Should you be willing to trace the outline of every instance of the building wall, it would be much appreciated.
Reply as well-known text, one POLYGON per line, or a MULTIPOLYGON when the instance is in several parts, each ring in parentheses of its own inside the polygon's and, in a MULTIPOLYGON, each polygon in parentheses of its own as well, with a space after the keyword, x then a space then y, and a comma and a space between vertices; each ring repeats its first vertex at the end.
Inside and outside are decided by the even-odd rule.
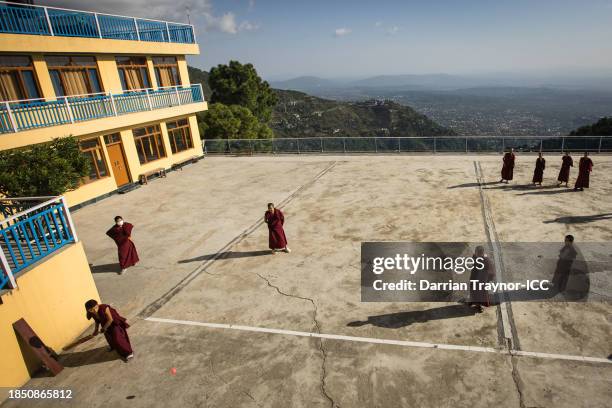
POLYGON ((199 54, 199 48, 198 44, 171 43, 106 39, 94 38, 70 37, 17 34, 9 34, 3 33, 0 37, 0 52, 14 52, 18 50, 41 53, 108 53, 110 49, 115 54, 150 55, 192 55, 199 54))
MULTIPOLYGON (((40 368, 41 364, 26 347, 20 346, 18 337, 11 324, 23 317, 44 343, 58 353, 67 345, 74 341, 91 323, 85 318, 84 302, 90 299, 100 300, 81 242, 66 247, 18 275, 16 279, 18 287, 2 294, 3 303, 0 307, 0 343, 2 347, 2 357, 0 361, 0 387, 19 387, 26 383, 34 371, 40 368)), ((0 401, 5 400, 7 389, 0 388, 0 401)))
MULTIPOLYGON (((190 115, 188 119, 194 148, 173 154, 172 152, 165 121, 156 121, 140 124, 119 130, 125 155, 127 168, 132 182, 137 182, 140 175, 148 171, 159 168, 169 169, 175 164, 194 156, 201 156, 203 152, 202 144, 195 115, 190 115), (140 164, 132 131, 133 128, 142 127, 148 124, 159 124, 163 138, 166 157, 144 164, 140 164)), ((97 135, 86 135, 82 137, 98 136, 102 147, 109 176, 91 182, 83 185, 77 189, 64 194, 70 207, 114 191, 118 188, 110 164, 106 147, 102 135, 115 132, 105 132, 97 135)), ((168 121, 177 119, 173 118, 168 121)))
POLYGON ((58 137, 73 136, 89 136, 99 134, 106 134, 116 132, 123 128, 130 128, 137 127, 141 124, 158 122, 169 120, 172 118, 188 116, 207 109, 207 102, 203 102, 177 106, 150 111, 146 111, 122 115, 69 124, 34 129, 13 133, 8 133, 0 135, 0 150, 6 150, 41 143, 48 142, 58 137))
MULTIPOLYGON (((13 149, 50 141, 57 137, 74 136, 81 138, 98 137, 103 150, 108 176, 85 184, 76 189, 65 194, 70 207, 114 191, 117 187, 105 144, 102 136, 114 133, 120 133, 127 166, 132 183, 137 182, 140 175, 147 171, 159 168, 169 169, 174 164, 193 156, 202 156, 202 144, 199 133, 195 113, 207 109, 206 101, 189 104, 74 123, 38 128, 0 135, 0 150, 13 149), (131 129, 145 126, 149 124, 159 124, 163 135, 166 157, 152 162, 140 165, 131 129), (165 122, 185 117, 189 118, 191 134, 194 148, 173 155, 165 122)), ((146 56, 151 87, 158 88, 152 58, 156 55, 169 55, 176 56, 180 80, 183 87, 188 87, 190 83, 185 54, 199 54, 198 44, 175 44, 103 39, 36 36, 17 34, 0 34, 0 52, 15 54, 26 54, 31 55, 35 72, 42 97, 54 100, 56 96, 44 56, 55 53, 70 55, 75 53, 94 56, 97 62, 98 73, 101 87, 104 92, 123 93, 115 56, 122 55, 146 56)))

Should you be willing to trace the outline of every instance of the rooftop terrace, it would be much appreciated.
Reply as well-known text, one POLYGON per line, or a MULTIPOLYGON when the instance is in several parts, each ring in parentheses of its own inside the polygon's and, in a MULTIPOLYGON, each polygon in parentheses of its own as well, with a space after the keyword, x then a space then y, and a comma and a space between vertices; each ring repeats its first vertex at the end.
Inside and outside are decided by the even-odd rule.
POLYGON ((192 44, 196 42, 193 25, 179 23, 85 11, 43 6, 26 5, 1 1, 0 6, 0 33, 39 35, 46 36, 94 38, 138 41, 192 44))
MULTIPOLYGON (((530 187, 534 156, 518 154, 515 180, 509 185, 498 184, 500 155, 429 155, 210 157, 130 193, 112 197, 72 213, 103 300, 116 306, 128 319, 136 358, 127 365, 107 350, 101 336, 65 352, 60 359, 67 368, 59 376, 34 378, 26 388, 73 389, 73 404, 92 407, 113 406, 148 407, 156 405, 235 407, 239 406, 378 407, 415 406, 498 407, 605 407, 612 398, 612 365, 605 359, 610 353, 612 307, 609 302, 577 303, 512 303, 513 327, 521 346, 511 354, 499 343, 501 319, 495 306, 479 314, 467 313, 464 305, 432 303, 360 303, 360 245, 362 241, 423 241, 488 242, 487 226, 482 210, 487 207, 499 241, 558 242, 571 232, 579 243, 612 241, 612 156, 593 155, 592 188, 580 193, 554 187, 560 156, 548 154, 544 187, 530 187), (135 225, 134 238, 142 263, 117 276, 116 247, 104 234, 118 213, 135 225), (268 255, 266 227, 260 222, 269 200, 284 210, 291 254, 268 255)), ((592 277, 610 285, 610 270, 592 277)), ((38 399, 29 406, 44 406, 46 402, 38 399)), ((19 401, 8 401, 6 407, 19 406, 19 401)))

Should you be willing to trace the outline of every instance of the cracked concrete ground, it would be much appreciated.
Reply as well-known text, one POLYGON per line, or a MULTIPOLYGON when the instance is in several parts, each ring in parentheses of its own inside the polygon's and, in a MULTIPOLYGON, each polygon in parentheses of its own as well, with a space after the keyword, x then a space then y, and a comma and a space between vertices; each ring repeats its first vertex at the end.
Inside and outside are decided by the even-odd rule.
MULTIPOLYGON (((533 156, 519 156, 515 180, 509 187, 490 183, 499 179, 499 156, 423 156, 388 156, 212 157, 125 195, 115 196, 73 213, 76 226, 85 247, 103 301, 114 304, 133 324, 129 332, 137 357, 127 365, 105 351, 102 337, 83 344, 61 356, 67 368, 56 378, 42 376, 31 381, 28 387, 73 389, 73 405, 143 407, 162 405, 224 407, 398 407, 402 406, 435 407, 607 407, 612 399, 612 364, 509 356, 503 353, 408 347, 144 321, 143 316, 201 322, 238 325, 371 338, 498 348, 498 317, 494 307, 474 316, 461 305, 433 303, 360 303, 360 242, 365 241, 429 241, 484 242, 486 238, 473 162, 481 163, 495 227, 501 241, 561 241, 566 233, 574 234, 578 242, 612 242, 612 191, 612 157, 594 156, 593 188, 581 193, 562 193, 563 189, 523 187, 531 180, 533 156), (142 262, 122 276, 116 275, 116 249, 104 233, 117 213, 136 225, 134 237, 142 262), (283 204, 291 254, 268 255, 266 227, 258 224, 269 201, 283 204)), ((611 353, 611 304, 601 303, 512 303, 515 324, 522 350, 605 358, 611 353)), ((557 157, 548 157, 547 185, 556 178, 557 157)), ((28 406, 54 405, 50 402, 36 401, 28 406)))

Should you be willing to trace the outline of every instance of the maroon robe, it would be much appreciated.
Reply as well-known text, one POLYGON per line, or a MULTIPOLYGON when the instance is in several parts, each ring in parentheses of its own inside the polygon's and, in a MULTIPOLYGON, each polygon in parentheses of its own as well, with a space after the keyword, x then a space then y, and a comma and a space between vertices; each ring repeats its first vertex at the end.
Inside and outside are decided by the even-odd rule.
POLYGON ((121 226, 115 225, 105 233, 117 243, 119 263, 122 270, 136 264, 139 260, 136 248, 133 242, 129 239, 133 228, 132 224, 126 222, 121 226))
POLYGON ((536 161, 534 173, 532 181, 534 183, 542 183, 544 170, 545 168, 545 160, 544 158, 540 158, 538 157, 536 161))
POLYGON ((513 178, 513 170, 515 163, 515 157, 514 153, 509 152, 504 155, 503 160, 503 166, 501 172, 501 178, 504 180, 512 180, 513 178))
POLYGON ((558 177, 558 181, 567 183, 569 180, 570 171, 570 167, 573 167, 573 161, 572 157, 568 155, 569 156, 563 156, 562 159, 562 164, 558 177))
POLYGON ((99 304, 98 308, 98 312, 93 314, 87 311, 87 318, 92 319, 102 327, 107 323, 106 309, 109 308, 113 321, 109 327, 104 332, 105 337, 111 349, 116 350, 118 354, 125 358, 126 357, 133 353, 133 352, 126 329, 130 327, 125 318, 119 315, 117 311, 109 305, 103 304, 99 304))
POLYGON ((592 160, 588 157, 581 157, 579 164, 579 172, 578 177, 576 181, 575 188, 589 188, 589 177, 592 170, 593 164, 592 160))
POLYGON ((284 223, 284 215, 280 210, 275 208, 273 213, 266 211, 264 219, 268 226, 269 232, 269 248, 273 250, 276 249, 284 249, 287 245, 287 241, 283 227, 284 223))

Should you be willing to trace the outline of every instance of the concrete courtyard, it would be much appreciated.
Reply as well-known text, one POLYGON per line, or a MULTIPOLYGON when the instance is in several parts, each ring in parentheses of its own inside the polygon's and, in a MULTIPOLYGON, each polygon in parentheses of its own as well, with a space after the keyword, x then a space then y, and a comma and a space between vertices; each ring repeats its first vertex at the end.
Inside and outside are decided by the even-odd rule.
MULTIPOLYGON (((72 213, 103 302, 114 305, 132 325, 129 331, 136 357, 127 364, 108 351, 102 335, 63 353, 60 361, 67 367, 58 377, 38 376, 27 388, 73 389, 73 405, 86 407, 150 407, 155 406, 220 407, 609 407, 612 400, 612 306, 609 301, 578 303, 512 302, 512 329, 519 353, 510 353, 501 340, 499 307, 475 314, 462 304, 420 303, 360 303, 360 246, 362 241, 416 241, 487 242, 490 238, 503 242, 562 242, 565 234, 574 234, 577 242, 612 243, 612 156, 593 156, 592 188, 580 193, 554 186, 561 157, 548 154, 544 187, 530 187, 535 157, 518 154, 514 181, 507 185, 498 184, 501 155, 427 155, 210 157, 124 195, 116 195, 72 213), (133 237, 142 262, 119 276, 115 244, 104 234, 117 214, 135 225, 133 237), (268 201, 283 209, 291 254, 268 254, 266 226, 261 222, 268 201)), ((610 270, 600 270, 591 279, 610 285, 610 270)), ((67 406, 71 402, 29 401, 28 406, 67 406)), ((7 401, 6 407, 18 406, 18 401, 7 401)))

